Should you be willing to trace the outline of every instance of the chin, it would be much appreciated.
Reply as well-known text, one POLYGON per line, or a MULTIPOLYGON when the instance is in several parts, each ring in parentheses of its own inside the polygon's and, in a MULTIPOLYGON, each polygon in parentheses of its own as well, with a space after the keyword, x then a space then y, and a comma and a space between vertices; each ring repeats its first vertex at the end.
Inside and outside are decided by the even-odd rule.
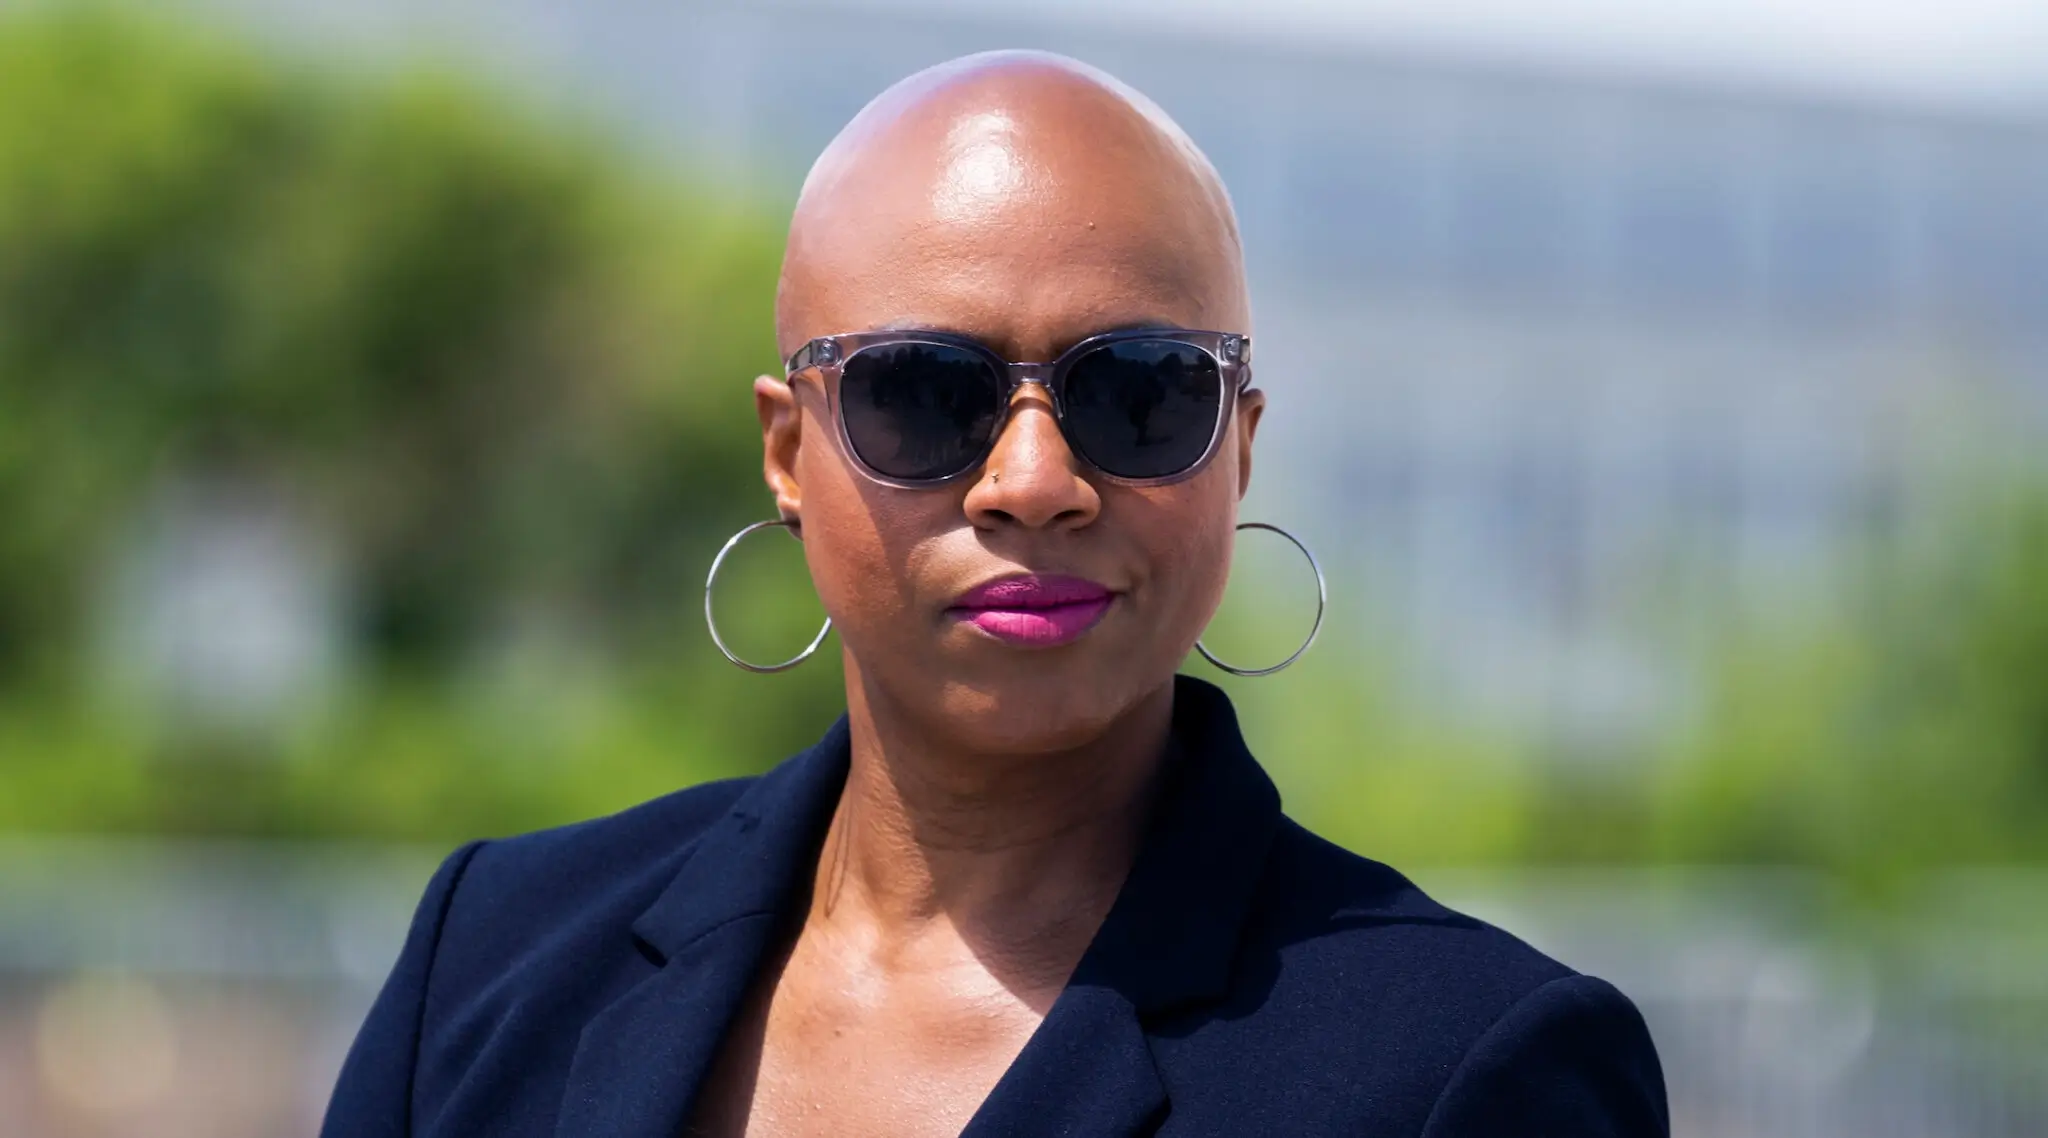
POLYGON ((1002 675, 948 678, 939 685, 938 713, 963 746, 984 753, 1015 754, 1053 753, 1077 748, 1097 740, 1121 718, 1172 679, 1170 670, 1155 683, 1136 682, 1130 669, 1112 669, 1113 675, 1099 675, 1096 669, 1052 668, 1005 668, 1002 675))

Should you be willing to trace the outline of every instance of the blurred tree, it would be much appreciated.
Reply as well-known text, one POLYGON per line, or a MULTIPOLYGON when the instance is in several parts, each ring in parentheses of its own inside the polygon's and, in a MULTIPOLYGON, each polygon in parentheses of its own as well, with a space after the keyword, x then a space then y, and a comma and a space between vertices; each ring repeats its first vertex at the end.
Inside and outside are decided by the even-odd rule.
MULTIPOLYGON (((815 730, 837 702, 829 667, 769 689, 798 703, 777 716, 732 716, 734 685, 702 636, 695 600, 709 556, 724 535, 767 512, 747 380, 775 365, 770 306, 781 238, 770 213, 652 169, 617 146, 447 76, 313 78, 199 30, 118 12, 57 9, 0 21, 0 696, 38 724, 2 728, 18 818, 63 826, 62 786, 24 787, 70 735, 49 716, 101 717, 82 690, 108 559, 162 488, 193 482, 259 488, 334 544, 356 618, 349 632, 361 688, 340 717, 291 747, 320 754, 291 775, 341 796, 378 757, 340 754, 344 739, 390 717, 468 716, 458 695, 535 628, 543 702, 580 653, 730 725, 723 737, 774 748, 671 773, 668 784, 768 761, 815 730), (440 694, 393 696, 396 683, 440 694)), ((134 766, 135 800, 70 822, 267 829, 324 824, 279 807, 281 773, 149 773, 153 744, 100 741, 91 769, 134 766), (183 785, 219 781, 205 801, 176 806, 183 785)), ((740 611, 776 627, 805 625, 800 573, 735 587, 740 611)), ((433 793, 386 825, 338 800, 325 809, 369 829, 432 827, 433 793)), ((396 776, 489 788, 454 748, 443 773, 396 776)))
POLYGON ((1537 739, 1489 734, 1404 708, 1343 643, 1323 645, 1281 684, 1237 686, 1244 713, 1299 818, 1344 844, 1401 865, 1593 863, 1812 867, 1852 886, 1849 898, 1881 903, 1934 867, 2048 860, 2048 488, 1996 474, 1972 482, 1922 545, 1872 550, 1847 623, 1820 626, 1781 618, 1769 628, 1734 627, 1705 664, 1700 709, 1628 762, 1583 763, 1539 754, 1537 739))
POLYGON ((2003 491, 1979 488, 1974 503, 1926 553, 1879 568, 1855 627, 1759 637, 1729 658, 1715 703, 1684 741, 1644 832, 1651 848, 1678 860, 1820 865, 1880 890, 1922 866, 2048 859, 2048 490, 2023 485, 2003 491))
POLYGON ((745 513, 733 505, 756 487, 746 379, 773 360, 768 304, 778 245, 765 217, 682 189, 623 178, 618 156, 543 130, 453 82, 425 80, 362 93, 327 89, 194 37, 95 15, 16 25, 0 41, 0 482, 6 517, 0 621, 13 664, 73 640, 81 587, 109 524, 122 519, 153 480, 221 469, 284 483, 344 532, 380 653, 447 653, 511 597, 544 594, 619 619, 645 603, 664 543, 700 544, 745 513))

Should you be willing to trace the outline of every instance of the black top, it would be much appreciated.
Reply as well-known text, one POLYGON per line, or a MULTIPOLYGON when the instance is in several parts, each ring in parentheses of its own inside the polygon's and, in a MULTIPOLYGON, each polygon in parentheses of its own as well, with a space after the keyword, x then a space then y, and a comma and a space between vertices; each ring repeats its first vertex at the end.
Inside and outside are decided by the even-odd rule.
MULTIPOLYGON (((966 1129, 972 1135, 1666 1136, 1665 1094, 1655 1048, 1635 1007, 1611 985, 1565 968, 1502 931, 1439 906, 1395 871, 1326 843, 1282 815, 1277 790, 1244 746, 1229 700, 1215 687, 1181 676, 1175 692, 1174 740, 1159 801, 1129 879, 1061 996, 966 1129)), ((428 885, 400 957, 347 1059, 325 1121, 328 1138, 675 1137, 760 963, 793 916, 848 769, 849 741, 844 718, 815 746, 759 778, 696 786, 604 819, 456 850, 428 885)))

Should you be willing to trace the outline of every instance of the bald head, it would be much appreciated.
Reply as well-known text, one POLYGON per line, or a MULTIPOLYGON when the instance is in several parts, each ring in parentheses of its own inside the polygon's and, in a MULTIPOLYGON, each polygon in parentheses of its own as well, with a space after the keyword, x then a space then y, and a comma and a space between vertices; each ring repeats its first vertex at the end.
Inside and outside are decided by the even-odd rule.
POLYGON ((806 180, 793 218, 777 301, 778 336, 785 354, 813 336, 895 326, 938 328, 976 336, 1018 358, 1045 359, 1074 340, 1116 325, 1165 324, 1250 333, 1239 237, 1228 195, 1201 150, 1157 106, 1107 75, 1071 60, 1041 53, 1001 52, 966 57, 917 74, 891 87, 862 110, 821 154, 806 180))

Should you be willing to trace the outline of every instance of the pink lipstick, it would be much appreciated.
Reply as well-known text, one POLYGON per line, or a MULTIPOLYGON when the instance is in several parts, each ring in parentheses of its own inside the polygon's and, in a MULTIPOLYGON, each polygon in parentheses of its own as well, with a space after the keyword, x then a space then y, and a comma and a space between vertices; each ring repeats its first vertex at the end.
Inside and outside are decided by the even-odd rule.
POLYGON ((1022 646, 1047 647, 1072 642, 1093 627, 1107 611, 1116 595, 1102 585, 1081 578, 1025 575, 997 580, 970 590, 957 599, 949 610, 952 615, 1003 641, 1022 646))

